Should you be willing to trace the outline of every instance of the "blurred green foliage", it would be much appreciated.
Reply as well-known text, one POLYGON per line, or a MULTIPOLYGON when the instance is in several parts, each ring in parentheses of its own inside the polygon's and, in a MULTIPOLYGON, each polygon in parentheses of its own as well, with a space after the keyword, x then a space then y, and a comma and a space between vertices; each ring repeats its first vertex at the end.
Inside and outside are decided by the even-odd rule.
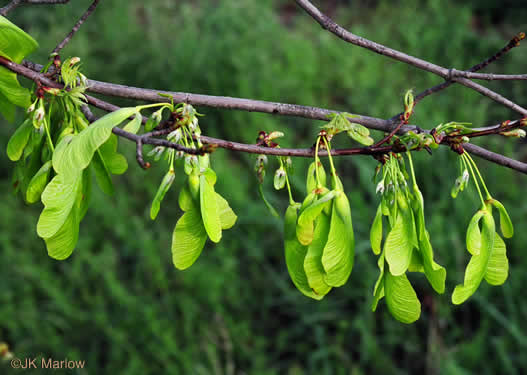
MULTIPOLYGON (((370 309, 377 268, 369 246, 369 228, 378 202, 371 179, 376 162, 366 157, 340 158, 336 163, 350 197, 357 242, 356 266, 347 285, 331 292, 322 303, 304 298, 289 281, 283 257, 281 222, 268 214, 256 191, 256 179, 251 172, 255 157, 218 150, 212 158, 219 177, 217 190, 227 197, 240 220, 216 247, 209 243, 196 264, 183 273, 172 267, 170 249, 171 233, 179 215, 176 188, 168 193, 156 222, 149 221, 149 206, 165 169, 160 165, 146 172, 134 164, 134 146, 123 140, 120 145, 131 161, 128 174, 115 179, 117 193, 113 198, 97 193, 82 224, 79 245, 71 258, 61 263, 48 258, 43 244, 34 231, 41 207, 28 206, 11 193, 12 165, 4 154, 0 159, 1 186, 5 194, 0 206, 0 339, 7 342, 16 356, 86 360, 86 368, 77 374, 325 374, 414 373, 441 374, 519 374, 527 369, 526 340, 527 303, 522 290, 527 281, 527 260, 521 256, 527 233, 523 228, 527 205, 522 196, 523 175, 479 160, 492 193, 506 205, 517 229, 514 239, 507 241, 511 266, 510 277, 503 287, 489 287, 484 282, 475 296, 459 308, 450 304, 450 293, 460 280, 469 257, 464 248, 464 230, 478 205, 475 191, 467 191, 453 202, 449 193, 457 173, 456 157, 446 149, 415 155, 418 179, 425 198, 425 211, 438 261, 449 270, 446 295, 436 296, 420 274, 410 277, 424 306, 421 320, 408 327, 391 318, 383 303, 375 314, 370 309)), ((418 91, 440 82, 439 78, 339 41, 287 1, 168 1, 113 0, 102 4, 65 50, 64 57, 80 55, 87 77, 137 86, 312 105, 386 118, 401 111, 404 92, 411 87, 418 91)), ((353 32, 439 64, 460 69, 476 64, 500 49, 518 30, 520 20, 504 11, 496 21, 493 8, 482 3, 432 0, 329 2, 322 7, 353 32)), ((202 129, 206 135, 253 143, 258 130, 285 130, 284 146, 309 147, 321 122, 200 107, 202 129)), ((455 119, 485 126, 515 115, 464 87, 453 87, 420 103, 412 120, 427 128, 455 119)), ((42 44, 32 60, 42 62, 91 1, 79 0, 63 7, 20 7, 9 16, 42 44)), ((492 72, 520 72, 527 55, 524 45, 493 66, 492 72)), ((494 88, 522 102, 527 90, 521 83, 491 83, 494 88)), ((485 141, 491 149, 525 159, 526 154, 515 153, 515 142, 496 138, 485 141)), ((294 160, 297 173, 293 180, 296 200, 301 200, 307 160, 294 160)), ((265 187, 272 202, 283 211, 286 206, 286 193, 274 193, 269 176, 265 187)), ((4 149, 15 125, 1 122, 0 149, 4 149)), ((8 363, 0 366, 0 373, 11 373, 8 363)))

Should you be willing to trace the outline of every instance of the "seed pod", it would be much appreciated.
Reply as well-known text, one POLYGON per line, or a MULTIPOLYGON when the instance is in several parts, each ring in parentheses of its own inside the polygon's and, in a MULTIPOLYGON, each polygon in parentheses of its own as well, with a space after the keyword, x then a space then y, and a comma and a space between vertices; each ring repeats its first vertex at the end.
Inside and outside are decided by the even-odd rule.
POLYGON ((385 244, 385 255, 391 274, 395 276, 403 275, 409 267, 412 257, 413 248, 417 246, 417 238, 413 214, 402 194, 398 192, 397 196, 398 210, 394 225, 387 237, 385 244))
POLYGON ((502 203, 495 199, 491 199, 489 202, 492 206, 498 209, 500 218, 500 227, 502 235, 506 238, 510 238, 514 235, 514 230, 512 222, 505 208, 502 203))
POLYGON ((322 214, 317 217, 316 222, 315 236, 309 245, 304 262, 304 269, 307 277, 308 283, 313 292, 320 296, 323 296, 329 292, 332 287, 325 282, 325 272, 321 260, 324 247, 327 242, 330 225, 330 220, 328 216, 324 214, 322 214))
POLYGON ((482 218, 487 212, 486 210, 478 210, 471 219, 468 226, 466 236, 466 246, 469 253, 473 255, 479 255, 481 246, 481 233, 479 227, 479 223, 482 218))
POLYGON ((383 235, 382 218, 382 210, 380 204, 377 209, 376 215, 372 224, 370 231, 370 241, 372 249, 375 255, 379 255, 381 252, 381 244, 383 235))
POLYGON ((284 219, 284 240, 285 256, 288 272, 292 281, 299 291, 308 297, 319 300, 323 298, 323 296, 317 294, 310 288, 304 267, 304 263, 307 252, 307 248, 299 243, 296 237, 296 230, 297 212, 299 208, 299 204, 298 204, 288 206, 284 219))
POLYGON ((216 199, 216 195, 213 186, 209 181, 205 175, 201 175, 199 178, 200 183, 199 188, 200 204, 201 214, 206 231, 211 241, 217 243, 221 240, 222 234, 221 221, 219 215, 219 211, 216 199))
POLYGON ((508 260, 506 254, 506 246, 504 242, 496 232, 495 237, 493 250, 488 263, 487 270, 485 274, 485 279, 488 284, 496 286, 501 285, 505 282, 508 276, 508 272, 509 268, 508 260))
POLYGON ((336 193, 335 191, 329 191, 327 189, 315 200, 314 200, 307 206, 303 209, 299 217, 296 231, 299 242, 304 245, 309 245, 313 241, 314 231, 314 223, 317 217, 322 214, 322 211, 331 204, 331 200, 335 197, 336 193))
POLYGON ((173 262, 176 268, 183 270, 191 266, 197 259, 201 253, 207 238, 207 234, 198 209, 194 208, 182 214, 183 215, 178 221, 175 227, 172 238, 172 250, 173 262))
POLYGON ((348 279, 353 267, 354 261, 354 237, 352 223, 351 212, 349 202, 344 192, 340 191, 333 200, 331 213, 330 228, 328 235, 328 239, 323 251, 322 262, 324 269, 326 273, 325 280, 327 284, 336 287, 344 285, 348 279))
POLYGON ((478 288, 486 273, 490 258, 494 247, 495 233, 495 223, 491 213, 485 209, 482 218, 481 243, 480 251, 479 255, 473 255, 465 271, 464 282, 462 285, 457 285, 452 295, 452 304, 460 304, 467 300, 478 288))
POLYGON ((416 184, 414 186, 414 193, 415 197, 412 206, 417 228, 416 227, 418 238, 418 251, 413 250, 412 257, 412 263, 416 257, 419 258, 419 262, 422 266, 422 270, 420 269, 415 271, 424 272, 430 284, 438 294, 444 293, 446 276, 446 270, 434 261, 434 255, 432 246, 430 241, 430 237, 425 227, 424 210, 424 201, 421 193, 416 184))
POLYGON ((384 283, 386 302, 388 308, 391 314, 399 321, 406 324, 412 323, 419 319, 421 310, 421 305, 414 290, 405 274, 398 276, 394 276, 389 272, 385 273, 384 283))
POLYGON ((188 183, 189 191, 192 197, 195 201, 198 201, 199 199, 200 179, 198 174, 196 173, 191 173, 188 179, 188 183))

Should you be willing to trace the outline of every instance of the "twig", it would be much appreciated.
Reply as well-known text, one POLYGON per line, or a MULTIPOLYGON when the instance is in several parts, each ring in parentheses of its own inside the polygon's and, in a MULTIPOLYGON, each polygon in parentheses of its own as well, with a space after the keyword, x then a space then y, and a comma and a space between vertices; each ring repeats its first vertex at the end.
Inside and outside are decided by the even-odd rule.
POLYGON ((65 4, 67 3, 71 0, 12 0, 9 4, 1 8, 0 9, 0 15, 4 16, 5 18, 10 11, 15 9, 21 5, 25 4, 38 5, 46 5, 65 4))
MULTIPOLYGON (((503 48, 493 55, 482 62, 477 64, 473 66, 466 71, 471 72, 476 72, 486 67, 493 62, 497 60, 511 50, 511 49, 520 45, 520 41, 525 38, 525 33, 519 33, 508 42, 503 48)), ((452 85, 456 81, 447 80, 447 81, 429 88, 416 95, 414 99, 415 104, 419 103, 423 99, 428 96, 441 91, 447 88, 452 85)), ((389 120, 396 121, 402 113, 394 116, 389 120)))
POLYGON ((468 151, 472 154, 489 161, 512 169, 523 173, 527 175, 527 164, 504 156, 493 152, 481 147, 474 144, 463 144, 464 149, 468 151))
POLYGON ((405 122, 401 115, 401 119, 398 125, 387 135, 382 139, 373 145, 372 147, 377 147, 387 142, 402 128, 405 123, 405 122))
POLYGON ((64 39, 56 46, 52 52, 53 53, 59 53, 67 44, 72 39, 75 34, 86 20, 93 12, 97 6, 100 0, 94 0, 93 2, 73 27, 72 29, 64 39))
POLYGON ((143 169, 147 169, 151 167, 150 163, 144 161, 143 156, 143 145, 142 140, 143 139, 139 138, 136 141, 136 159, 138 163, 143 169))
POLYGON ((407 54, 401 52, 353 34, 339 25, 313 5, 309 0, 295 0, 300 7, 304 9, 307 13, 325 29, 336 35, 343 40, 355 45, 359 46, 377 53, 405 63, 435 74, 447 80, 453 80, 480 93, 501 104, 525 116, 527 115, 527 109, 523 108, 497 93, 480 85, 473 82, 466 78, 452 77, 452 69, 448 69, 407 54))

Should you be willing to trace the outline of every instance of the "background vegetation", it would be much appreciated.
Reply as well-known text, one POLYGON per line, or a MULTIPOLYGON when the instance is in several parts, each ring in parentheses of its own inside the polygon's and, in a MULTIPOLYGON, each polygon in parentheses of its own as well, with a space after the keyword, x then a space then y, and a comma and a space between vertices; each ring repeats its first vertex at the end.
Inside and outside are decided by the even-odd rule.
MULTIPOLYGON (((523 289, 527 283, 527 259, 521 254, 527 239, 525 221, 527 206, 522 192, 525 176, 479 160, 491 191, 506 205, 517 227, 515 238, 507 242, 511 266, 510 277, 503 287, 490 287, 483 283, 476 295, 460 307, 451 306, 450 295, 469 258, 464 248, 464 231, 478 203, 474 191, 465 192, 454 202, 449 196, 457 171, 455 156, 446 149, 416 155, 418 179, 426 200, 426 213, 438 262, 448 267, 447 294, 436 296, 421 275, 411 275, 424 308, 421 319, 410 327, 399 323, 389 315, 383 302, 376 313, 371 313, 372 290, 379 270, 369 247, 368 233, 378 200, 371 179, 376 162, 368 157, 339 158, 337 163, 352 205, 357 247, 356 265, 348 284, 331 292, 322 303, 309 300, 296 291, 288 277, 283 256, 281 221, 270 216, 257 196, 252 157, 219 150, 212 159, 219 176, 218 191, 227 196, 240 220, 217 247, 208 244, 196 265, 182 273, 172 266, 170 248, 172 230, 179 215, 176 188, 168 194, 157 221, 149 221, 149 206, 165 169, 161 164, 145 172, 134 163, 133 145, 120 141, 131 162, 128 174, 115 179, 117 194, 111 198, 98 192, 82 224, 79 245, 71 258, 61 263, 48 258, 43 243, 36 235, 35 227, 41 207, 25 205, 11 190, 12 164, 3 152, 0 158, 0 185, 5 194, 0 203, 0 341, 6 341, 17 356, 86 360, 86 369, 78 374, 289 374, 471 374, 519 374, 527 369, 527 303, 523 289)), ((314 105, 387 118, 401 110, 403 93, 410 88, 420 90, 440 82, 437 77, 351 46, 324 31, 289 1, 268 0, 252 1, 167 1, 114 0, 103 3, 62 54, 81 56, 85 74, 91 78, 138 86, 314 105)), ((358 34, 431 61, 462 70, 490 56, 525 26, 526 7, 519 2, 477 1, 334 1, 319 2, 329 14, 358 34)), ((198 107, 206 116, 201 121, 205 134, 251 143, 259 130, 284 130, 284 146, 309 146, 321 122, 198 107)), ((514 115, 465 88, 454 86, 419 105, 413 121, 429 128, 447 120, 468 121, 478 126, 491 124, 514 115)), ((79 0, 62 7, 21 7, 9 16, 39 41, 42 48, 31 58, 41 63, 88 5, 89 0, 79 0)), ((491 68, 493 72, 524 72, 527 46, 521 46, 491 68)), ((526 160, 527 155, 516 141, 488 140, 490 148, 526 160)), ((525 104, 526 87, 523 83, 492 83, 493 87, 525 104)), ((297 172, 293 182, 297 200, 302 196, 307 160, 294 160, 297 172)), ((286 193, 274 193, 268 177, 266 193, 281 212, 286 208, 286 193)), ((0 149, 4 149, 15 127, 1 120, 0 149)), ((0 364, 0 373, 12 372, 8 365, 0 364)))

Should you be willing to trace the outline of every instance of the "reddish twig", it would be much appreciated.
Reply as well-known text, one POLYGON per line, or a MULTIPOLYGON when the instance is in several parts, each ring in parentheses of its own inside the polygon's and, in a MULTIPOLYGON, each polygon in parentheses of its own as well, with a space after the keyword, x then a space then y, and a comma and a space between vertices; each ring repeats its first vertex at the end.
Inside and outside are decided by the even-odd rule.
POLYGON ((380 146, 385 143, 389 141, 402 127, 406 122, 405 121, 401 115, 401 119, 398 125, 387 135, 382 139, 376 143, 372 146, 370 147, 376 147, 380 146))

